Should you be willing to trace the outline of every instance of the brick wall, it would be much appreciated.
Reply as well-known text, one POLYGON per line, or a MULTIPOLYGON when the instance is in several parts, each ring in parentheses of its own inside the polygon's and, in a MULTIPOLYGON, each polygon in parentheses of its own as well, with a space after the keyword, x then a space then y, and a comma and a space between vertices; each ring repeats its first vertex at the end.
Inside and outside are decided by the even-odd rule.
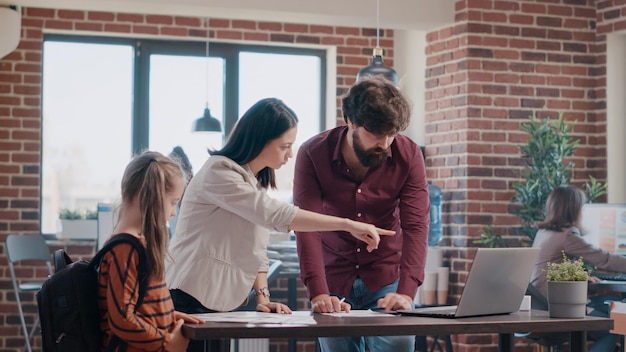
MULTIPOLYGON (((33 8, 22 8, 22 38, 17 50, 0 60, 0 250, 4 253, 4 243, 8 233, 36 233, 39 228, 40 157, 41 143, 41 84, 42 44, 43 32, 50 31, 77 34, 131 35, 173 39, 206 38, 203 18, 124 13, 33 8)), ((264 22, 211 18, 210 23, 210 37, 217 40, 237 42, 263 42, 274 45, 307 44, 337 47, 337 107, 339 99, 353 82, 358 71, 371 62, 371 52, 376 43, 376 29, 274 22, 264 22)), ((6 261, 4 254, 0 258, 0 351, 18 350, 24 344, 19 332, 19 322, 6 261)), ((381 30, 380 46, 385 50, 385 61, 387 65, 393 66, 393 30, 381 30)), ((32 294, 21 298, 28 302, 28 319, 31 324, 37 307, 32 294)), ((306 309, 308 302, 300 281, 298 309, 306 309)), ((280 296, 280 290, 286 290, 286 280, 281 279, 273 292, 280 296)), ((300 346, 303 350, 312 350, 314 344, 310 341, 300 346)), ((81 253, 73 253, 74 248, 70 248, 69 253, 75 255, 81 253)))
MULTIPOLYGON (((518 180, 522 165, 518 145, 525 143, 525 135, 519 131, 519 124, 531 116, 556 118, 561 114, 569 121, 577 121, 572 135, 581 141, 572 160, 576 163, 572 181, 579 185, 591 175, 606 182, 606 34, 626 29, 626 6, 624 1, 560 0, 511 1, 489 0, 464 0, 455 2, 455 24, 427 33, 426 102, 427 165, 429 179, 443 188, 443 212, 445 257, 452 268, 450 293, 457 298, 471 262, 471 253, 466 250, 488 224, 515 244, 520 238, 515 237, 520 220, 516 217, 510 201, 514 193, 513 182, 518 180)), ((495 336, 455 336, 455 351, 483 351, 470 346, 495 346, 495 336)))
MULTIPOLYGON (((576 163, 575 182, 581 182, 589 173, 604 181, 606 172, 606 35, 626 29, 626 5, 624 1, 542 0, 530 1, 464 0, 456 2, 454 25, 427 33, 426 120, 428 177, 442 188, 444 196, 444 241, 446 264, 451 265, 451 297, 458 297, 471 261, 471 252, 465 250, 488 223, 508 235, 514 235, 518 222, 510 206, 513 181, 517 180, 521 167, 517 145, 525 142, 517 127, 529 116, 555 117, 562 113, 569 120, 577 120, 575 136, 582 141, 573 159, 576 163)), ((18 49, 0 61, 0 244, 2 252, 7 233, 32 233, 38 230, 40 146, 41 39, 44 30, 60 30, 78 34, 85 31, 114 35, 129 35, 176 38, 205 38, 201 18, 23 8, 22 40, 18 49)), ((337 46, 337 97, 341 96, 353 81, 358 70, 370 62, 371 49, 375 44, 375 29, 324 26, 300 24, 211 19, 211 38, 232 41, 257 41, 275 44, 304 43, 337 46)), ((3 254, 0 258, 0 350, 13 351, 23 345, 18 333, 17 315, 5 258, 3 254)), ((497 340, 493 335, 453 336, 456 352, 493 350, 497 340)), ((393 66, 393 31, 385 31, 381 41, 387 65, 393 66)), ((298 308, 306 308, 306 294, 300 291, 298 308)), ((302 351, 312 348, 309 344, 300 346, 302 351)), ((34 312, 35 306, 33 300, 29 312, 34 312)), ((278 285, 283 288, 286 284, 283 279, 278 285)))

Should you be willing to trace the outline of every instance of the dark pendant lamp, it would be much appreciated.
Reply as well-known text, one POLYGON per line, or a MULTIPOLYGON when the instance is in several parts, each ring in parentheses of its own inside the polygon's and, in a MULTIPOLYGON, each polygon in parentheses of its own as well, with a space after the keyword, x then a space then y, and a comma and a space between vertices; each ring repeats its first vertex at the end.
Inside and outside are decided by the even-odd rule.
POLYGON ((380 31, 379 20, 379 0, 377 0, 377 7, 376 14, 377 18, 376 39, 376 46, 373 50, 373 56, 371 64, 361 69, 358 73, 356 79, 357 83, 362 78, 367 76, 382 75, 386 78, 390 80, 397 86, 399 85, 398 77, 396 71, 392 68, 384 65, 383 58, 383 51, 379 44, 379 35, 380 31))
POLYGON ((205 20, 205 26, 207 31, 206 52, 206 96, 207 100, 203 116, 194 121, 193 132, 221 132, 222 130, 220 121, 216 118, 212 116, 209 107, 209 40, 209 20, 207 17, 205 20))

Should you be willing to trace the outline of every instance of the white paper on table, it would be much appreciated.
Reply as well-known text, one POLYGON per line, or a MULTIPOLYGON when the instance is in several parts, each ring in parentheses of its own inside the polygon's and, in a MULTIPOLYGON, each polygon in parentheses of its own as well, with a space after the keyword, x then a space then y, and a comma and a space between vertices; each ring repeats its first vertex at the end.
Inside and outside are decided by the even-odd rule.
POLYGON ((317 323, 312 316, 310 311, 295 311, 291 314, 284 314, 268 313, 248 311, 237 311, 233 312, 213 313, 192 314, 206 322, 226 322, 237 323, 260 324, 278 324, 301 325, 313 325, 317 323))
POLYGON ((336 317, 365 317, 369 318, 374 317, 385 317, 396 316, 396 314, 390 313, 384 313, 384 311, 374 311, 370 309, 366 310, 352 310, 347 314, 345 311, 333 313, 323 313, 321 314, 336 317))

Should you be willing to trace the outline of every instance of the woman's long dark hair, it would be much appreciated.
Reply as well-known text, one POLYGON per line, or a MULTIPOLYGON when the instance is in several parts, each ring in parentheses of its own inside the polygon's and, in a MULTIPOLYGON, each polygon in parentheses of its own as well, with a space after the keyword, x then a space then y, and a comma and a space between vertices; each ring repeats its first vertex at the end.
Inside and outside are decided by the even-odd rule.
MULTIPOLYGON (((268 142, 279 137, 288 130, 297 126, 298 119, 294 111, 283 103, 281 100, 274 98, 266 98, 257 102, 249 109, 244 114, 239 120, 230 134, 226 143, 222 149, 215 151, 208 151, 212 155, 221 155, 229 158, 241 165, 248 163, 258 156, 268 142)), ((263 188, 276 188, 275 172, 273 168, 266 167, 260 170, 256 176, 258 180, 263 188)))

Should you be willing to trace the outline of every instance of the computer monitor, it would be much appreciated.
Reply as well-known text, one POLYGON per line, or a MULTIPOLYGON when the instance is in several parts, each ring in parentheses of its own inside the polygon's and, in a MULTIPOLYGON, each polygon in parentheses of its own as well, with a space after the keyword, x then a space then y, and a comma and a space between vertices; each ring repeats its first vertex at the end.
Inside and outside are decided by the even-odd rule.
POLYGON ((626 255, 626 204, 585 204, 582 210, 582 225, 583 239, 587 242, 595 246, 603 249, 611 253, 616 253, 626 255))

